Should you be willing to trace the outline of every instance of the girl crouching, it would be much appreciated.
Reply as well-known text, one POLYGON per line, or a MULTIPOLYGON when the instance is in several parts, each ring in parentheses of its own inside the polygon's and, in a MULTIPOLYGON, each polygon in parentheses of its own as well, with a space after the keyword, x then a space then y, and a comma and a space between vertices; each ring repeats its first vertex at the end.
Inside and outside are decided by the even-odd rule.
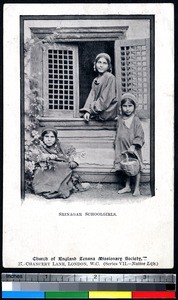
POLYGON ((68 151, 64 147, 59 141, 57 137, 57 131, 52 128, 48 129, 44 129, 41 134, 41 142, 37 150, 33 155, 34 160, 38 166, 37 170, 35 172, 32 184, 35 194, 41 195, 48 199, 57 198, 68 198, 72 192, 77 190, 82 191, 88 189, 88 186, 79 182, 77 176, 73 176, 73 170, 79 165, 75 160, 71 159, 67 152, 68 151))

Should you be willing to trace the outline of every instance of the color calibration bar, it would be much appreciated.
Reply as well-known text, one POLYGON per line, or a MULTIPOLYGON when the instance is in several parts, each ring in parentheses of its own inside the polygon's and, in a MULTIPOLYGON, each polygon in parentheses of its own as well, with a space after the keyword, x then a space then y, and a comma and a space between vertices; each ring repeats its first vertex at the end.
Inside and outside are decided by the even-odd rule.
POLYGON ((174 274, 116 274, 48 274, 40 273, 42 274, 26 273, 2 273, 2 299, 29 299, 27 298, 36 299, 81 299, 117 299, 176 299, 176 275, 174 274))

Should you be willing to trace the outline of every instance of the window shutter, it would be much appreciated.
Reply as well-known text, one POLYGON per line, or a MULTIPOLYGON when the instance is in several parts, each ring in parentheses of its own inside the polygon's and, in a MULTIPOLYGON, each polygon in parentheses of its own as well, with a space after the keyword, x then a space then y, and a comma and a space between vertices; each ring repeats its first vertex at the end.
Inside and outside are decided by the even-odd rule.
POLYGON ((67 44, 67 45, 57 43, 53 45, 44 45, 43 52, 43 97, 45 102, 44 109, 44 115, 64 118, 69 117, 78 117, 79 105, 79 100, 78 59, 78 49, 76 46, 67 44))
POLYGON ((136 97, 138 102, 137 109, 137 113, 140 118, 149 118, 150 114, 150 39, 142 39, 140 40, 115 40, 115 63, 116 75, 118 90, 118 98, 121 99, 121 97, 124 93, 129 92, 133 93, 136 97))

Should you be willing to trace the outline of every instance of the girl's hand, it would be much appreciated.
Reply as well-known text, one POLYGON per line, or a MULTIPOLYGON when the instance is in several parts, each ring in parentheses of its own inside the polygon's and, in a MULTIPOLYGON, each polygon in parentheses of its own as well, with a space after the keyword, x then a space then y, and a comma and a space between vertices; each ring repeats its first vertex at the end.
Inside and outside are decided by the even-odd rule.
POLYGON ((135 145, 131 145, 128 149, 128 152, 133 153, 135 150, 135 145))
POLYGON ((69 163, 71 169, 73 169, 77 167, 79 165, 75 162, 73 161, 69 163))
POLYGON ((84 115, 85 122, 86 120, 88 122, 90 118, 90 115, 87 111, 84 115))

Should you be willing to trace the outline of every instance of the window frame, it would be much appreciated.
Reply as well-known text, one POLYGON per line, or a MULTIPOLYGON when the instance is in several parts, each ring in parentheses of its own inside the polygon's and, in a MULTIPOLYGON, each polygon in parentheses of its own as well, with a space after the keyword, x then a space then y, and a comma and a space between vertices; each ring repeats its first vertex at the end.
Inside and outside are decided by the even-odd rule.
POLYGON ((79 68, 78 47, 78 43, 83 41, 88 42, 97 40, 98 41, 110 41, 114 42, 115 69, 115 73, 117 82, 117 94, 119 101, 121 98, 121 58, 118 51, 119 47, 124 46, 137 45, 140 43, 146 45, 147 49, 147 84, 148 93, 147 102, 147 109, 138 109, 137 111, 140 118, 150 118, 150 101, 151 103, 150 94, 150 39, 136 39, 132 40, 126 39, 126 31, 128 30, 128 26, 116 26, 112 27, 108 27, 102 28, 98 27, 86 28, 72 28, 74 27, 66 28, 39 28, 37 27, 31 28, 32 35, 37 36, 41 41, 49 35, 55 33, 54 46, 51 44, 42 44, 44 45, 42 61, 42 96, 45 100, 44 113, 44 117, 58 117, 67 119, 68 118, 79 118, 79 109, 80 103, 79 94, 79 68), (51 111, 47 108, 48 98, 45 88, 47 85, 46 79, 47 69, 44 57, 45 55, 46 47, 58 47, 58 45, 63 48, 74 47, 76 48, 74 61, 75 67, 74 66, 75 72, 75 89, 74 106, 75 106, 73 114, 63 111, 51 111))
MULTIPOLYGON (((118 38, 115 42, 115 69, 117 85, 118 99, 122 99, 121 98, 124 92, 122 92, 122 84, 121 63, 121 47, 126 47, 145 46, 146 48, 146 69, 147 97, 147 109, 137 109, 137 113, 139 117, 145 119, 150 118, 150 100, 151 102, 150 95, 150 39, 148 38, 146 39, 118 40, 118 38)), ((135 95, 138 94, 138 87, 137 89, 135 95)), ((143 101, 141 105, 144 105, 143 101)), ((143 92, 142 90, 140 94, 143 92)), ((139 77, 135 78, 138 79, 138 78, 139 77)))
POLYGON ((66 118, 75 118, 79 117, 79 74, 78 53, 78 46, 69 44, 60 43, 56 43, 52 45, 46 44, 43 45, 43 56, 42 60, 43 64, 42 71, 43 77, 42 92, 42 96, 44 99, 44 116, 66 118), (73 52, 73 110, 54 109, 50 109, 49 106, 49 91, 48 87, 49 83, 48 80, 48 76, 44 74, 49 74, 48 65, 48 50, 69 50, 73 52))

